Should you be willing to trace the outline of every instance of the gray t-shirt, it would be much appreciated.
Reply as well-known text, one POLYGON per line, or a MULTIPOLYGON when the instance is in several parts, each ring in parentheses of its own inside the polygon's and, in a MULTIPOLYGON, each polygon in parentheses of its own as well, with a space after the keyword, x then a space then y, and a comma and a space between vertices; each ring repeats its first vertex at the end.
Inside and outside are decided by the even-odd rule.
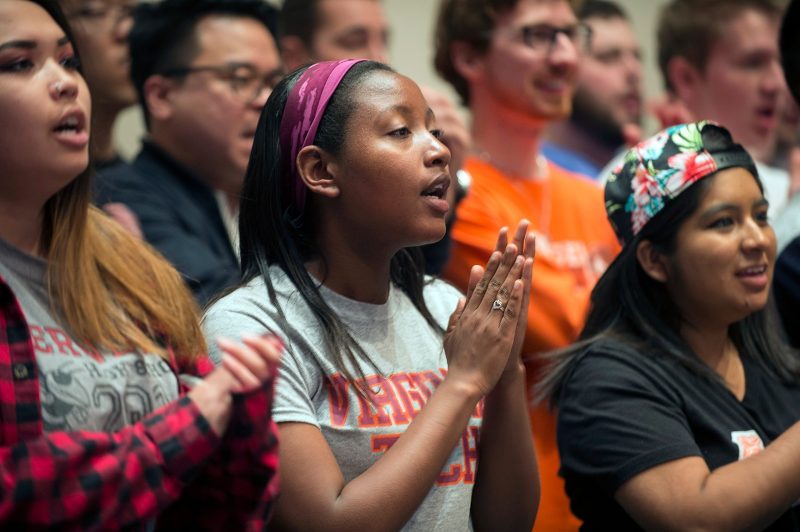
POLYGON ((152 411, 176 399, 179 393, 178 381, 166 361, 157 355, 134 352, 115 353, 97 350, 80 344, 53 313, 49 300, 46 279, 46 261, 27 254, 0 239, 0 274, 15 294, 28 324, 39 373, 41 408, 44 432, 84 430, 102 432, 114 432, 126 425, 135 423, 152 411))
MULTIPOLYGON (((349 328, 353 336, 371 359, 378 371, 367 365, 363 368, 369 383, 376 392, 375 407, 360 399, 353 388, 335 368, 322 347, 324 343, 319 322, 281 269, 273 267, 270 272, 285 321, 271 304, 263 279, 258 278, 223 298, 211 307, 204 318, 204 328, 214 361, 219 361, 219 353, 214 341, 219 335, 237 339, 244 334, 259 334, 267 330, 277 332, 287 343, 276 387, 273 415, 275 422, 306 422, 320 429, 334 454, 347 482, 364 472, 397 440, 446 375, 447 367, 441 334, 430 327, 403 291, 392 285, 387 303, 379 305, 356 302, 322 287, 322 296, 349 328)), ((482 411, 481 402, 433 488, 403 530, 471 530, 470 504, 477 466, 477 447, 482 411)), ((426 303, 436 321, 444 328, 461 294, 456 289, 441 280, 428 283, 424 291, 426 303)))

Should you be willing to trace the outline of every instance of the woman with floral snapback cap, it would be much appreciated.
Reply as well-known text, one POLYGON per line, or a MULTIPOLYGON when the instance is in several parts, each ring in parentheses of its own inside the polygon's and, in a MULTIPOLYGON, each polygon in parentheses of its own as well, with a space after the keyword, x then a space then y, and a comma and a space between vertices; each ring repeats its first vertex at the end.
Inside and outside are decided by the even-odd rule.
POLYGON ((775 257, 775 237, 767 218, 767 202, 752 159, 724 128, 709 121, 673 126, 631 149, 620 167, 610 176, 605 191, 607 214, 624 249, 594 289, 590 314, 579 343, 552 356, 549 376, 541 383, 540 396, 559 408, 558 441, 566 487, 574 513, 584 521, 583 530, 620 530, 639 529, 678 530, 800 529, 800 515, 793 506, 800 494, 800 360, 778 338, 767 307, 775 257))

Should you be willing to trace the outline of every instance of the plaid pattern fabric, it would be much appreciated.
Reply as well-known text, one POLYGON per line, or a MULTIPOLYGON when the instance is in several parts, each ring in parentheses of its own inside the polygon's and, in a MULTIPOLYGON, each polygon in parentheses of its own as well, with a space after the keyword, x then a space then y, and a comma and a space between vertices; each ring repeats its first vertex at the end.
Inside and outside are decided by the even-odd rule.
MULTIPOLYGON (((55 432, 44 434, 42 427, 38 371, 26 321, 12 291, 0 277, 0 527, 38 528, 56 527, 62 530, 139 529, 157 517, 157 528, 207 530, 264 528, 278 488, 276 427, 271 419, 272 383, 260 391, 235 398, 231 423, 223 438, 217 437, 192 401, 186 396, 150 414, 142 421, 114 433, 80 432, 55 432)), ((214 366, 205 358, 192 368, 172 366, 175 373, 207 374, 214 366)))

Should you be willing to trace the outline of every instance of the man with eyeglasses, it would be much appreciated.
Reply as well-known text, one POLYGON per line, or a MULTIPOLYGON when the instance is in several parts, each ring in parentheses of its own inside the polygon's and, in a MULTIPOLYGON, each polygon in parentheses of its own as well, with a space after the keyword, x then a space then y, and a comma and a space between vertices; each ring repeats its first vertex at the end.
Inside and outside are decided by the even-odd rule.
POLYGON ((159 3, 146 3, 137 7, 130 35, 131 67, 132 78, 145 112, 148 135, 133 164, 138 176, 123 175, 111 176, 112 200, 126 204, 138 216, 145 238, 177 267, 201 304, 239 280, 237 221, 239 197, 260 112, 273 87, 280 81, 284 72, 274 37, 277 10, 261 0, 166 0, 159 3))
POLYGON ((580 20, 592 29, 591 45, 582 58, 570 119, 553 123, 547 130, 542 152, 549 159, 569 170, 586 175, 593 179, 605 177, 598 175, 623 147, 637 143, 641 134, 642 96, 642 67, 640 45, 626 13, 618 4, 605 0, 584 0, 577 14, 580 20))
POLYGON ((70 23, 80 55, 84 74, 92 96, 92 162, 98 175, 94 181, 94 198, 96 203, 131 232, 141 237, 141 230, 134 214, 125 205, 109 203, 105 175, 109 173, 116 174, 133 171, 127 162, 120 157, 113 142, 113 128, 119 114, 137 102, 136 92, 130 79, 130 62, 127 38, 132 22, 132 13, 138 2, 134 0, 57 0, 70 23))
MULTIPOLYGON (((543 131, 551 123, 569 116, 581 52, 589 46, 590 31, 576 19, 571 3, 566 0, 443 0, 437 24, 435 63, 438 72, 452 84, 472 113, 473 154, 464 165, 473 178, 469 193, 459 206, 452 234, 455 246, 444 276, 464 288, 471 265, 482 263, 495 247, 497 231, 504 226, 514 229, 521 218, 527 218, 536 237, 536 263, 522 355, 526 368, 529 393, 541 372, 541 353, 573 343, 582 329, 592 288, 619 248, 605 215, 602 191, 586 178, 571 173, 545 159, 539 152, 543 131)), ((530 414, 542 488, 535 530, 557 531, 577 530, 579 523, 571 513, 559 474, 555 416, 545 405, 531 406, 530 414)))

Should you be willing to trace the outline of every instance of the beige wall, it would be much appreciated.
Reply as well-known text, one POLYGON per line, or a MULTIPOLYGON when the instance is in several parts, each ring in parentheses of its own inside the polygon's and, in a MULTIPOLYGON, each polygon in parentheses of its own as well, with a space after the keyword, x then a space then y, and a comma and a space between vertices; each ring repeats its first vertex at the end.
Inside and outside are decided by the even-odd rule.
MULTIPOLYGON (((393 66, 403 73, 415 79, 418 83, 427 84, 451 92, 450 87, 435 74, 432 65, 432 54, 433 30, 438 0, 383 0, 392 28, 390 55, 393 66)), ((649 98, 661 92, 661 80, 657 70, 655 51, 655 25, 658 11, 668 0, 616 0, 628 12, 643 48, 645 68, 645 89, 649 98)), ((115 134, 123 155, 129 157, 136 153, 143 130, 140 114, 136 108, 125 113, 118 122, 115 134)), ((656 126, 651 122, 646 123, 647 130, 653 130, 656 126)))

